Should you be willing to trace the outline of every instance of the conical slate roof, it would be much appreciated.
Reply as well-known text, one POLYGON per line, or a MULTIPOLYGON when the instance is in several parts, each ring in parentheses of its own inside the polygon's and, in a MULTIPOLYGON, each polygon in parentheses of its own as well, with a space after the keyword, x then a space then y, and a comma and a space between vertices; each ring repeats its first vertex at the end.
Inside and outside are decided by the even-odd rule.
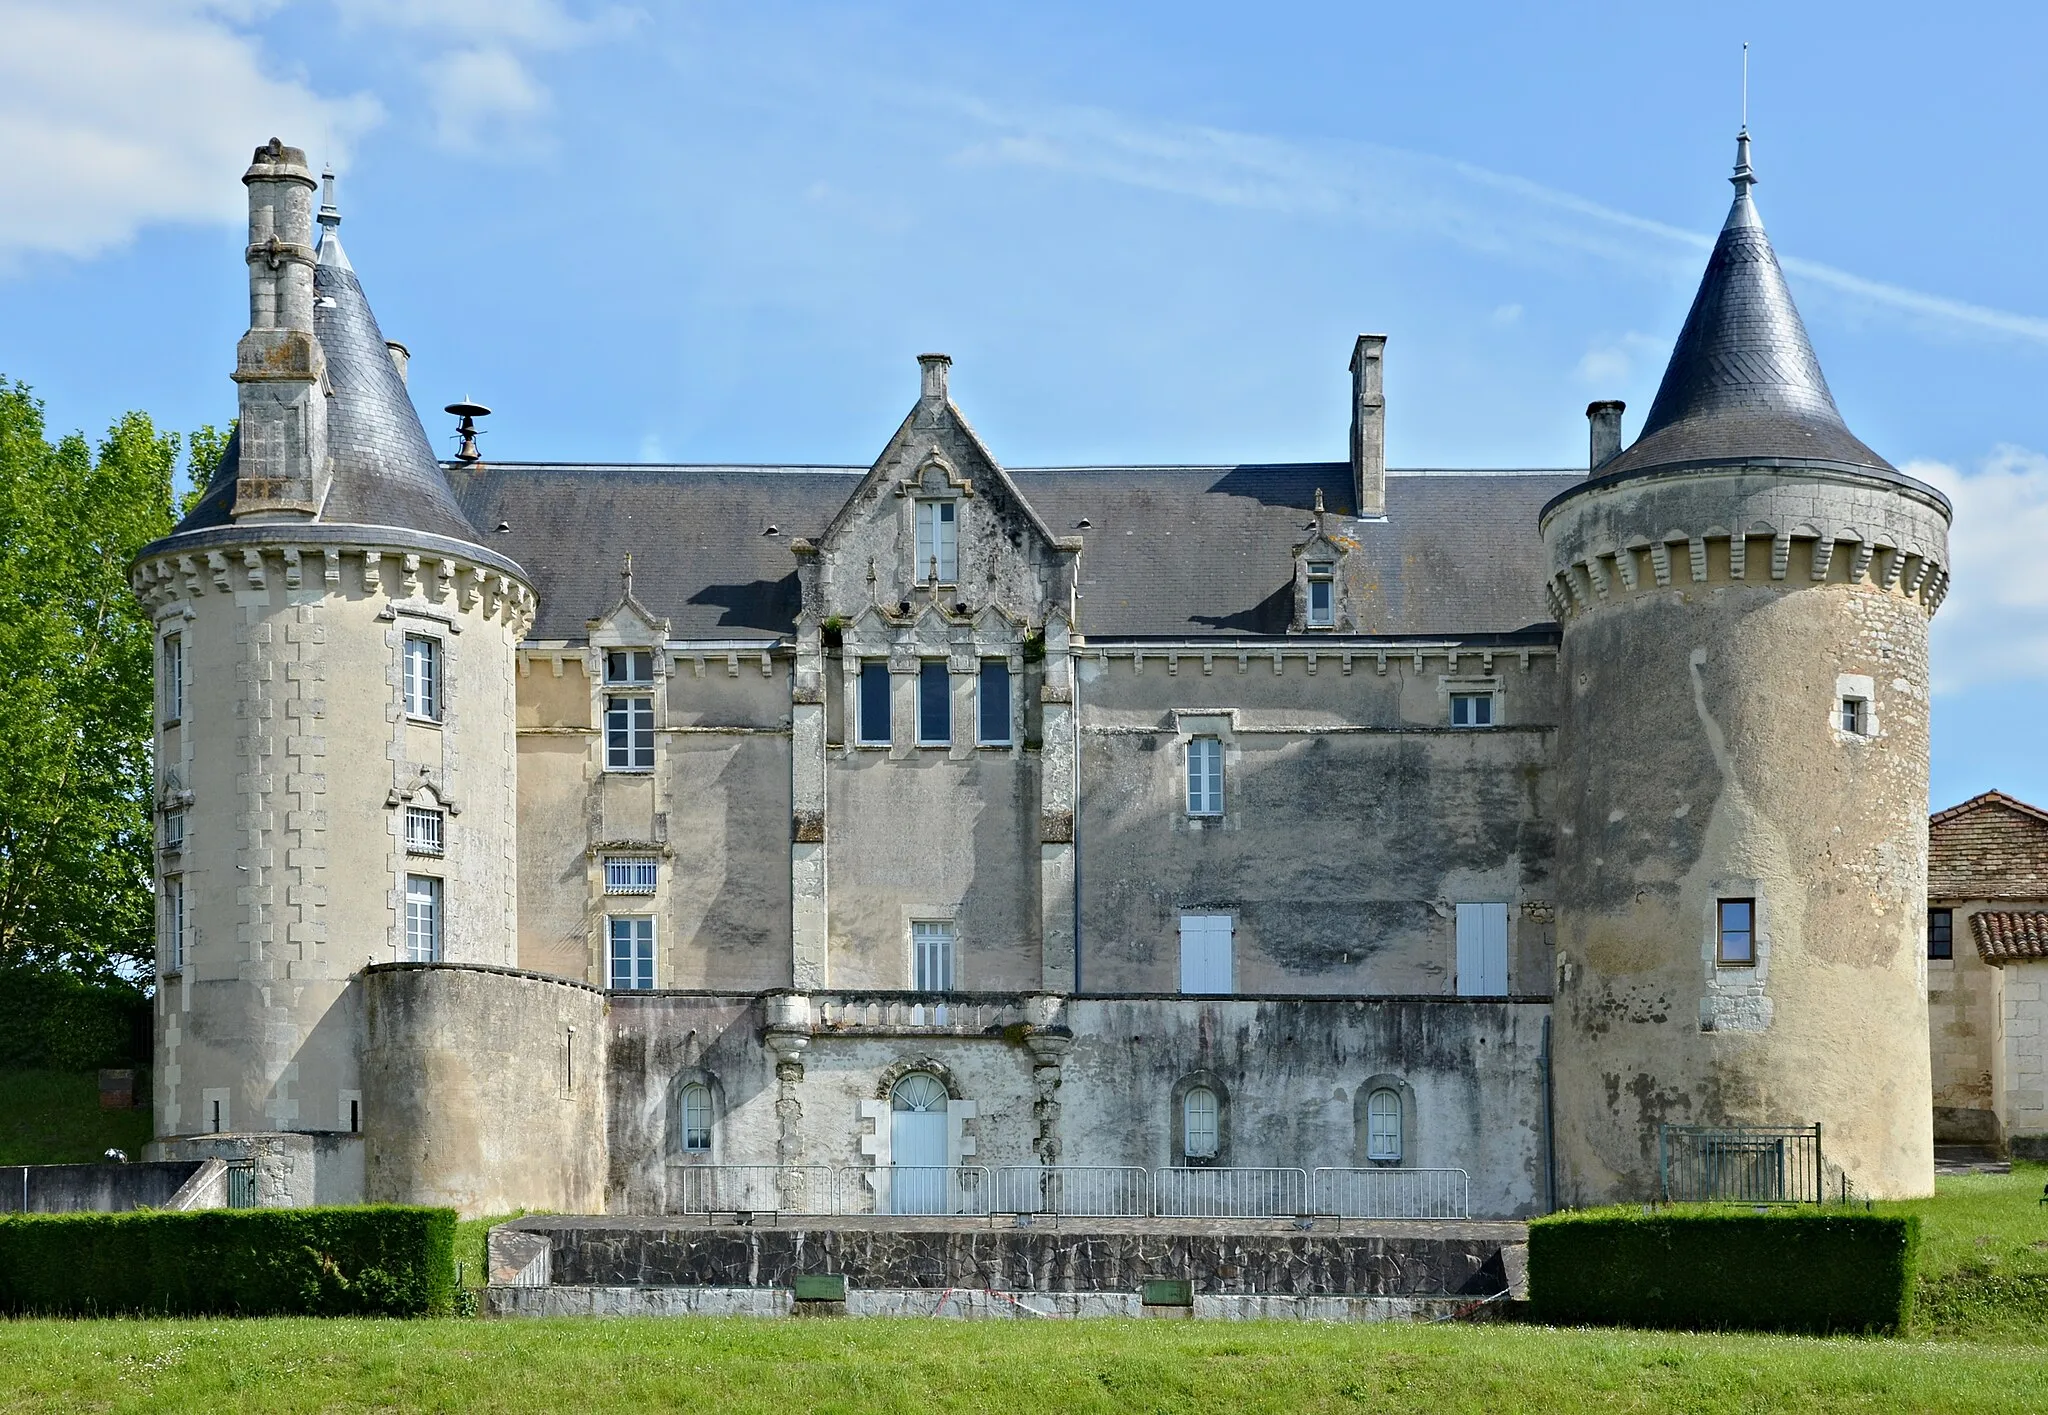
MULTIPOLYGON (((328 402, 328 447, 333 466, 332 487, 316 519, 320 523, 372 525, 417 531, 474 543, 481 539, 458 506, 444 471, 438 464, 360 284, 330 226, 314 274, 314 331, 324 353, 332 396, 328 402)), ((230 525, 239 460, 239 436, 231 442, 201 501, 178 527, 179 532, 230 525)))
POLYGON ((1596 470, 1600 477, 1666 467, 1759 460, 1833 464, 1889 471, 1894 469, 1849 430, 1835 404, 1749 191, 1756 180, 1749 163, 1747 130, 1738 137, 1736 196, 1641 432, 1634 444, 1596 470))

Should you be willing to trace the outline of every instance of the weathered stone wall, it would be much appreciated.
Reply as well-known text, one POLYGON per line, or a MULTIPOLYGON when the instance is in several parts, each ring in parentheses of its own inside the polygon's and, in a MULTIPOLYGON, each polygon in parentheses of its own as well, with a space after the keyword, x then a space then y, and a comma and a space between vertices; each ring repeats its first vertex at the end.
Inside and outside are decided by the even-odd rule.
POLYGON ((448 1205, 470 1217, 518 1208, 578 1212, 599 1212, 605 1196, 607 1030, 604 993, 582 984, 508 969, 396 963, 367 970, 363 976, 367 1037, 363 1066, 366 1113, 366 1196, 370 1202, 448 1205))
POLYGON ((2019 907, 2006 902, 1930 899, 1930 906, 1951 908, 1953 920, 1953 958, 1928 960, 1928 997, 1935 1142, 1996 1146, 2002 1138, 1995 1096, 1994 1076, 2002 1011, 2001 970, 1983 961, 1976 949, 1968 918, 1981 910, 2019 907))
POLYGON ((510 964, 516 925, 512 648, 531 614, 531 592, 466 546, 425 536, 409 547, 363 540, 359 527, 310 525, 229 527, 162 541, 133 568, 133 583, 165 636, 179 635, 185 660, 185 714, 158 735, 158 805, 185 811, 184 849, 159 855, 160 876, 184 883, 185 967, 159 957, 155 1108, 159 1134, 348 1129, 361 1089, 362 1020, 352 978, 364 964, 403 956, 405 875, 415 872, 443 879, 443 956, 455 961, 510 964), (423 634, 440 645, 441 720, 407 721, 400 689, 406 635, 423 634), (444 809, 444 854, 408 855, 402 830, 408 803, 444 809))
POLYGON ((1998 1046, 1994 1071, 1995 1095, 2006 1147, 2013 1155, 2037 1160, 2048 1159, 2048 960, 2009 961, 2003 966, 1999 990, 1998 1046))
POLYGON ((1543 996, 1549 991, 1555 660, 1548 648, 1346 653, 1324 643, 1276 653, 1084 651, 1080 660, 1082 921, 1080 983, 1086 991, 1175 991, 1178 987, 1178 926, 1183 911, 1232 915, 1236 991, 1397 995, 1451 993, 1455 986, 1455 904, 1493 900, 1509 904, 1509 993, 1543 996), (1187 742, 1197 734, 1219 737, 1224 757, 1224 813, 1219 819, 1189 816, 1187 792, 1187 742), (1451 728, 1449 692, 1494 693, 1496 727, 1451 728))
POLYGON ((1732 470, 1653 478, 1570 494, 1545 513, 1555 601, 1565 613, 1563 726, 1559 755, 1557 1124, 1562 1202, 1644 1198, 1655 1189, 1658 1124, 1822 1124, 1829 1178, 1884 1197, 1932 1190, 1924 946, 1928 729, 1926 619, 1945 582, 1945 511, 1933 496, 1866 476, 1732 470), (1716 966, 1715 908, 1721 898, 1756 899, 1756 966, 1716 966), (1869 735, 1841 731, 1838 706, 1845 691, 1869 697, 1869 735))

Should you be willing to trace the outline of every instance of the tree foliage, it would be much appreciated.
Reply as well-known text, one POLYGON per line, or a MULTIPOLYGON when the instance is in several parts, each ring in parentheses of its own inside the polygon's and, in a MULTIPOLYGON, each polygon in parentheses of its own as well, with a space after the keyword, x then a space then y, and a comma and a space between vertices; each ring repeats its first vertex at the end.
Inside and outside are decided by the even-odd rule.
MULTIPOLYGON (((172 528, 172 487, 181 441, 138 412, 123 416, 94 448, 77 432, 53 442, 45 436, 43 408, 25 385, 0 379, 0 955, 0 966, 36 965, 93 977, 145 975, 153 949, 152 841, 153 635, 150 619, 127 587, 127 566, 138 549, 172 528)), ((217 462, 225 438, 209 427, 194 437, 195 450, 217 462)))

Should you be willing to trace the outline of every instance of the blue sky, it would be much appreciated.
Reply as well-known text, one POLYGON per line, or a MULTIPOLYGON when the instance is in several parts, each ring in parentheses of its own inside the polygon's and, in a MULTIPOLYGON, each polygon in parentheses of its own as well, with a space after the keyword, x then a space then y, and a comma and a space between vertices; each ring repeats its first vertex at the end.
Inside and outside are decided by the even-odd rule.
POLYGON ((952 353, 954 394, 1001 459, 1014 464, 1336 458, 1344 455, 1349 341, 1367 328, 1388 333, 1389 462, 1396 466, 1581 465, 1589 398, 1623 397, 1634 433, 1727 204, 1742 39, 1752 41, 1751 109, 1762 210, 1846 417, 1868 443, 1956 496, 1955 588, 1935 624, 1937 806, 1994 785, 2048 804, 2048 762, 2035 723, 2048 681, 2048 440, 2048 266, 2038 258, 2048 193, 2039 179, 2048 12, 2034 6, 1812 5, 1251 5, 613 4, 552 0, 0 0, 0 371, 34 384, 57 427, 95 430, 133 406, 178 429, 233 416, 232 345, 247 320, 237 226, 248 150, 274 132, 338 168, 347 245, 388 335, 412 346, 414 393, 427 409, 468 394, 496 407, 486 451, 500 459, 867 462, 914 397, 916 352, 952 353))

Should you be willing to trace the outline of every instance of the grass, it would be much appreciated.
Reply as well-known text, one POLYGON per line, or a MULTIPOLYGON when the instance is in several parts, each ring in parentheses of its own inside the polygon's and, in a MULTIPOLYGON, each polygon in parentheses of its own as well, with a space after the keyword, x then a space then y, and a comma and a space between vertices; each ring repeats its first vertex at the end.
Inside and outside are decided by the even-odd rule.
POLYGON ((139 1161, 144 1147, 152 1138, 152 1115, 148 1109, 110 1111, 99 1108, 96 1074, 33 1070, 0 1070, 0 1165, 96 1162, 108 1148, 120 1148, 139 1161))
POLYGON ((1191 1411, 1543 1410, 1547 1415, 1626 1410, 2029 1411, 2048 1409, 2048 1366, 2036 1348, 1917 1342, 1575 1331, 1505 1326, 1347 1326, 1121 1321, 1002 1323, 883 1320, 669 1319, 375 1322, 292 1320, 267 1322, 0 1322, 0 1410, 136 1411, 224 1409, 285 1412, 368 1409, 596 1412, 655 1408, 728 1412, 1191 1411))
POLYGON ((2048 1207, 2038 1203, 2048 1180, 2048 1165, 2015 1161, 2011 1175, 1968 1175, 1939 1178, 1935 1199, 1878 1203, 1878 1212, 1919 1214, 1922 1226, 1921 1272, 1916 1303, 1915 1332, 1926 1335, 2048 1345, 2048 1207))

